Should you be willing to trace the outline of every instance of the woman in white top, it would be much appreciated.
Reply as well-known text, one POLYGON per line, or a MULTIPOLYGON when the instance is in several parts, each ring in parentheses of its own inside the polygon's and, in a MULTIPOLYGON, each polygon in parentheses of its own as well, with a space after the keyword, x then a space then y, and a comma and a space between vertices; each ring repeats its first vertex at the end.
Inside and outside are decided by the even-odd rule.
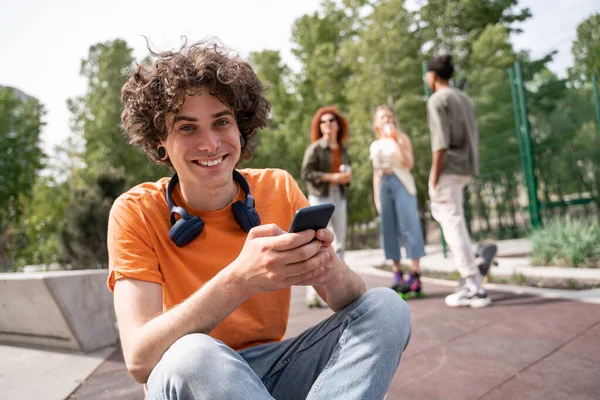
POLYGON ((379 106, 374 114, 373 128, 377 139, 370 145, 370 156, 373 166, 373 185, 375 205, 381 217, 381 242, 387 259, 392 259, 394 273, 393 288, 403 293, 414 292, 419 293, 421 289, 419 274, 419 268, 420 258, 425 255, 424 248, 424 241, 418 211, 415 181, 410 171, 414 163, 411 141, 407 135, 401 132, 398 122, 390 108, 386 106, 379 106), (400 246, 405 246, 407 257, 412 260, 410 276, 404 281, 400 264, 400 246))

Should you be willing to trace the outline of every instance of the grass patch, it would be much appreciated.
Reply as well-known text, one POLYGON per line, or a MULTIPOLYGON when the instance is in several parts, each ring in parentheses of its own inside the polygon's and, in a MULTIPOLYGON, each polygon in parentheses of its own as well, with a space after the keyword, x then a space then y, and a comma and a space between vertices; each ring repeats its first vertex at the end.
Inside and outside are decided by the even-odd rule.
POLYGON ((532 250, 532 261, 534 265, 551 266, 566 266, 576 268, 600 268, 600 225, 597 218, 574 219, 568 217, 551 219, 543 228, 536 230, 531 234, 532 250))

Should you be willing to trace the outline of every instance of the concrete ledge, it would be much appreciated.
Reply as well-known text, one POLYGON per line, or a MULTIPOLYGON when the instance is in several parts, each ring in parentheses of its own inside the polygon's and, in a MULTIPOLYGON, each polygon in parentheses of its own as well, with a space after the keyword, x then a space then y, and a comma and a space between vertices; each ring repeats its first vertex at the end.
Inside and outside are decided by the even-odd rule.
POLYGON ((117 343, 118 337, 115 322, 113 299, 106 286, 108 270, 81 270, 34 273, 0 273, 0 344, 32 346, 77 351, 88 352, 117 343))

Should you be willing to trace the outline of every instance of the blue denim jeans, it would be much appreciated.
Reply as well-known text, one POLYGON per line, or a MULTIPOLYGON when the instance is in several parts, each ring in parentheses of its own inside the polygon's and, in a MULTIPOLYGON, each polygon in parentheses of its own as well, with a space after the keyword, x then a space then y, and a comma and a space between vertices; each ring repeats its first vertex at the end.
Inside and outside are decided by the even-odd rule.
POLYGON ((381 218, 380 239, 387 260, 401 260, 400 246, 404 245, 408 259, 415 259, 423 257, 425 255, 423 235, 418 213, 418 208, 416 196, 409 193, 399 179, 393 174, 388 174, 381 178, 379 190, 379 196, 381 207, 381 218))
POLYGON ((369 291, 342 310, 296 337, 279 342, 261 345, 236 352, 222 342, 203 334, 186 335, 173 344, 153 370, 147 382, 149 400, 184 399, 274 399, 383 399, 411 336, 411 319, 409 307, 395 292, 386 288, 377 288, 369 291))

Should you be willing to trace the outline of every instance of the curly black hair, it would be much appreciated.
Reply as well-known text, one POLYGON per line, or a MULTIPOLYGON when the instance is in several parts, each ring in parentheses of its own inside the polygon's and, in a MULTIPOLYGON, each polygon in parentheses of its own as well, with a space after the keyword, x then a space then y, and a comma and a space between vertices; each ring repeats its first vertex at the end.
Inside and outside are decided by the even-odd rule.
POLYGON ((157 157, 156 150, 160 143, 166 139, 168 132, 166 117, 167 113, 177 113, 185 100, 185 96, 197 93, 199 89, 208 88, 209 93, 215 96, 224 104, 232 109, 239 129, 246 142, 242 149, 240 162, 251 158, 255 149, 255 137, 257 130, 266 126, 271 105, 264 95, 265 89, 250 65, 216 41, 202 41, 189 45, 185 44, 177 51, 155 52, 148 46, 149 51, 156 59, 152 65, 139 64, 122 88, 121 99, 124 107, 121 118, 123 128, 129 138, 130 143, 141 148, 153 163, 172 166, 170 160, 161 160, 157 157))

